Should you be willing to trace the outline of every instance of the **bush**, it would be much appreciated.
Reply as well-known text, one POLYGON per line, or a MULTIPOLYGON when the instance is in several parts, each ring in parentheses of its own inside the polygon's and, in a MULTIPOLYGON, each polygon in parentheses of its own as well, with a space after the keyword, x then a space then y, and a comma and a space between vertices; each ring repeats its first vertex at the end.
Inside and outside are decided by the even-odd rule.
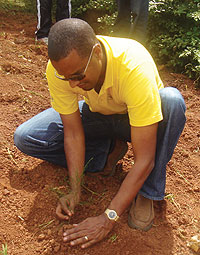
POLYGON ((27 0, 0 0, 0 8, 5 10, 6 11, 20 11, 25 12, 36 13, 36 3, 35 1, 27 0))
POLYGON ((109 35, 113 27, 116 16, 116 1, 114 0, 85 0, 73 0, 72 3, 72 17, 76 17, 81 18, 85 20, 92 26, 96 33, 101 34, 105 34, 109 35))
POLYGON ((200 74, 200 7, 199 0, 195 0, 191 1, 187 0, 161 0, 159 1, 150 1, 148 44, 147 44, 150 51, 158 63, 167 64, 167 66, 172 67, 174 71, 184 73, 191 78, 198 79, 200 74))

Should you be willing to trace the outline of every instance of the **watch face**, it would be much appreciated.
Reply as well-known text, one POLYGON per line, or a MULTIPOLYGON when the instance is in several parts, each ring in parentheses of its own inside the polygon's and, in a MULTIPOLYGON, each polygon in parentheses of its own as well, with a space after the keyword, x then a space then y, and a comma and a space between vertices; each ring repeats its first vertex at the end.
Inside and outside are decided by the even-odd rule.
POLYGON ((112 219, 114 219, 116 217, 116 213, 114 211, 110 211, 109 213, 109 217, 112 219))

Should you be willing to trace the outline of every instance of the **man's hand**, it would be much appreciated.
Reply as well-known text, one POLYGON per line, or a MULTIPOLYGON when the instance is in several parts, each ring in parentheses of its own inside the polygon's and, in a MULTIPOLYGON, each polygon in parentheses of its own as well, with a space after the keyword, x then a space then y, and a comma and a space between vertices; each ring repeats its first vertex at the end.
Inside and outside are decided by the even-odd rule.
POLYGON ((107 218, 106 214, 104 213, 99 216, 95 217, 91 217, 78 224, 74 224, 74 228, 66 230, 63 235, 63 240, 66 242, 70 242, 70 245, 74 246, 77 245, 81 244, 81 248, 86 248, 90 246, 95 243, 99 242, 101 240, 105 237, 106 237, 113 227, 115 222, 113 222, 107 218))
POLYGON ((59 219, 63 220, 67 220, 74 214, 74 210, 75 206, 79 203, 80 198, 80 194, 71 193, 69 194, 64 196, 59 199, 58 204, 56 210, 56 215, 57 215, 59 219))

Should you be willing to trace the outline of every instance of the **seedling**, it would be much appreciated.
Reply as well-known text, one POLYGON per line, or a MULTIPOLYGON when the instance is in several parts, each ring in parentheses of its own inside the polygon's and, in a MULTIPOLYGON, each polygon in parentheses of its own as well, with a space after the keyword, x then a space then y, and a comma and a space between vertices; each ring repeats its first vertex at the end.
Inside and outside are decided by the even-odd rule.
POLYGON ((12 153, 8 147, 6 147, 7 151, 7 153, 8 155, 15 165, 17 165, 17 164, 13 157, 12 153))
POLYGON ((5 244, 2 244, 2 251, 0 251, 0 254, 5 255, 7 255, 7 244, 3 245, 5 244))
POLYGON ((67 195, 57 187, 53 187, 55 188, 49 188, 49 190, 55 193, 56 193, 56 194, 59 198, 65 195, 67 195))
POLYGON ((102 194, 100 194, 92 190, 87 187, 82 183, 82 187, 86 190, 88 191, 93 195, 95 195, 100 197, 104 197, 104 193, 102 194))
POLYGON ((192 184, 177 170, 176 171, 180 177, 182 177, 185 182, 190 185, 192 184))
POLYGON ((116 233, 114 234, 110 237, 111 242, 115 242, 116 241, 118 237, 116 233))
POLYGON ((165 197, 165 199, 167 199, 173 204, 178 208, 176 209, 180 209, 180 206, 175 202, 174 195, 169 193, 170 194, 166 194, 165 197))
POLYGON ((22 90, 23 91, 29 93, 33 95, 39 96, 44 99, 44 96, 37 92, 25 89, 23 85, 22 84, 15 81, 15 83, 21 86, 22 90))
POLYGON ((198 146, 194 151, 193 149, 193 152, 198 153, 200 149, 198 146))
POLYGON ((5 38, 6 37, 6 33, 5 32, 1 32, 0 35, 1 36, 5 38))
POLYGON ((40 223, 39 228, 42 229, 46 228, 51 224, 56 220, 52 220, 46 223, 41 224, 40 223))

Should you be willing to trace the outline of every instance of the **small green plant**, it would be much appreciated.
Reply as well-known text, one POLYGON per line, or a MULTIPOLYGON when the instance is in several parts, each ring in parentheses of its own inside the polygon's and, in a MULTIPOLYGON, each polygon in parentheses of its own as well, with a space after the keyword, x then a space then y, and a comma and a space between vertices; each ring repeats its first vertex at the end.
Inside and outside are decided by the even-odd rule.
POLYGON ((104 194, 102 195, 90 189, 85 185, 83 177, 84 177, 84 173, 87 168, 89 164, 93 159, 93 157, 89 160, 88 161, 84 167, 84 171, 82 176, 81 179, 81 185, 82 187, 93 195, 100 196, 100 197, 104 196, 104 194))
POLYGON ((61 191, 58 187, 53 187, 49 188, 49 190, 55 193, 59 198, 67 194, 64 193, 66 192, 61 191))
POLYGON ((0 254, 5 255, 7 255, 7 244, 3 245, 5 244, 2 244, 2 251, 0 251, 0 254))
POLYGON ((55 220, 52 220, 46 223, 40 224, 39 227, 41 229, 47 228, 48 226, 52 224, 55 220))
POLYGON ((110 237, 111 242, 115 242, 116 241, 118 237, 116 233, 114 234, 110 237))
POLYGON ((165 195, 165 199, 169 200, 171 203, 175 205, 177 209, 180 209, 180 207, 178 203, 176 203, 175 199, 173 194, 169 193, 165 195))

